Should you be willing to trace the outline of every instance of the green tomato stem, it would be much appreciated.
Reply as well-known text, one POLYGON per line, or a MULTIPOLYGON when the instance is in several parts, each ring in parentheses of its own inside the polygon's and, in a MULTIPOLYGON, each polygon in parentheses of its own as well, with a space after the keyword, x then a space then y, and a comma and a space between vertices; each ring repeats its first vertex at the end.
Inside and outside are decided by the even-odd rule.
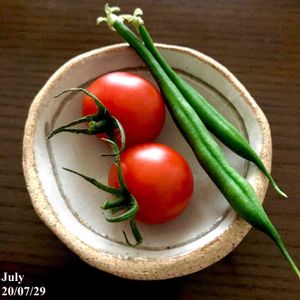
POLYGON ((127 244, 133 247, 136 247, 140 245, 143 241, 142 235, 140 233, 136 224, 135 219, 131 218, 133 219, 130 219, 130 225, 132 233, 135 239, 136 243, 131 243, 129 240, 125 231, 123 231, 123 234, 127 244))
POLYGON ((116 217, 105 217, 105 219, 109 222, 120 222, 134 218, 138 211, 138 205, 136 201, 132 203, 130 209, 129 209, 122 214, 116 217))
POLYGON ((100 189, 113 195, 117 197, 120 197, 121 194, 119 190, 108 186, 102 183, 91 177, 89 177, 85 175, 71 169, 70 169, 63 167, 63 169, 69 172, 77 175, 81 177, 92 184, 93 185, 100 189))
POLYGON ((124 197, 120 196, 119 198, 114 201, 105 201, 101 208, 104 210, 107 210, 118 207, 126 205, 125 204, 124 197))

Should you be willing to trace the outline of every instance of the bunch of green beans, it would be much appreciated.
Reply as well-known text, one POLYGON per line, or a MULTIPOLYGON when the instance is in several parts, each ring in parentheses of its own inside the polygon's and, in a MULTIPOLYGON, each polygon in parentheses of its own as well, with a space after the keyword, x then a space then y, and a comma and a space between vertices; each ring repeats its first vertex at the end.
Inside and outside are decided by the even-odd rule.
POLYGON ((251 147, 248 142, 230 122, 222 115, 201 95, 174 71, 163 57, 155 46, 151 36, 144 24, 144 23, 141 17, 143 13, 141 9, 137 8, 132 15, 123 15, 123 18, 130 22, 140 34, 141 37, 145 45, 163 69, 198 115, 208 130, 214 134, 217 138, 233 151, 242 157, 254 163, 263 173, 267 177, 274 188, 280 195, 287 198, 287 196, 278 186, 270 174, 257 154, 251 147))
POLYGON ((277 245, 288 262, 300 279, 300 272, 287 251, 277 231, 270 221, 252 187, 227 161, 218 145, 214 140, 199 117, 195 110, 183 95, 152 54, 139 39, 124 23, 124 17, 114 14, 120 10, 115 7, 110 8, 106 3, 105 8, 106 17, 101 17, 97 19, 97 23, 106 22, 110 28, 118 32, 135 50, 140 57, 146 64, 159 86, 164 97, 165 102, 174 121, 181 132, 189 144, 201 165, 237 213, 250 224, 268 235, 277 245))
POLYGON ((176 73, 168 64, 155 46, 150 35, 145 26, 141 24, 138 29, 146 47, 147 47, 169 77, 174 83, 188 102, 193 108, 197 114, 201 119, 206 127, 211 132, 230 149, 242 157, 254 163, 265 175, 267 177, 274 188, 280 195, 287 198, 287 196, 278 186, 255 151, 251 148, 248 142, 231 123, 224 118, 210 103, 191 86, 176 73))

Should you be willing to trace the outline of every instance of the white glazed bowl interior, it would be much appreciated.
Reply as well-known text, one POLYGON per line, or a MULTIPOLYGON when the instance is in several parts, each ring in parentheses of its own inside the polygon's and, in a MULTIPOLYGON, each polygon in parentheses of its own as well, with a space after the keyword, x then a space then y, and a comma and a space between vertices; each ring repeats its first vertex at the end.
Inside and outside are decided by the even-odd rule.
MULTIPOLYGON (((88 263, 105 271, 124 277, 135 279, 158 279, 174 277, 197 271, 217 261, 231 251, 242 239, 251 227, 238 218, 224 198, 200 166, 191 150, 168 114, 164 128, 157 141, 168 145, 182 153, 189 163, 193 171, 195 183, 195 190, 189 207, 175 220, 163 225, 152 225, 138 224, 144 238, 142 246, 138 248, 128 247, 124 241, 122 230, 130 234, 130 229, 127 223, 107 223, 100 209, 101 205, 109 196, 78 177, 63 170, 62 167, 71 168, 106 183, 108 170, 112 163, 112 157, 99 157, 110 149, 95 137, 62 133, 45 142, 49 131, 81 116, 81 93, 65 94, 57 99, 53 97, 63 90, 72 87, 87 87, 89 83, 102 74, 121 70, 136 73, 155 83, 148 70, 132 49, 124 44, 120 44, 95 50, 81 55, 69 61, 52 76, 36 97, 30 110, 24 136, 24 170, 27 183, 34 207, 41 218, 58 236, 64 243, 88 263)), ((210 58, 198 52, 186 48, 164 45, 159 45, 163 54, 172 66, 247 137, 251 145, 261 157, 269 169, 271 161, 271 142, 268 124, 262 112, 246 90, 229 71, 210 58)), ((267 183, 256 167, 240 158, 223 145, 219 143, 229 161, 253 186, 262 200, 267 188, 267 183)))

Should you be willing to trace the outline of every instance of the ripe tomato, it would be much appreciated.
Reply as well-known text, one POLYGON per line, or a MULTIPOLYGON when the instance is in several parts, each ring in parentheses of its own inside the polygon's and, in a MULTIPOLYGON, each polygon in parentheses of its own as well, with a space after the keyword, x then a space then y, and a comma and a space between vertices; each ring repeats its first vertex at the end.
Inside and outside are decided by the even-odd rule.
MULTIPOLYGON (((163 126, 165 118, 165 108, 163 100, 157 89, 148 81, 139 76, 126 72, 113 72, 100 77, 91 84, 88 88, 89 91, 97 96, 99 100, 103 103, 110 113, 118 119, 124 128, 126 136, 126 146, 152 141, 158 136, 163 126)), ((82 112, 83 116, 97 113, 97 107, 91 98, 85 95, 82 103, 82 112)))
MULTIPOLYGON (((121 155, 121 166, 127 188, 136 199, 139 205, 139 210, 137 214, 136 219, 142 222, 150 224, 157 224, 164 223, 175 218, 187 207, 193 191, 193 176, 190 167, 184 158, 176 151, 168 146, 156 143, 146 143, 134 146, 124 151, 121 155)), ((114 164, 110 169, 108 181, 109 185, 113 187, 119 187, 116 164, 114 164)))

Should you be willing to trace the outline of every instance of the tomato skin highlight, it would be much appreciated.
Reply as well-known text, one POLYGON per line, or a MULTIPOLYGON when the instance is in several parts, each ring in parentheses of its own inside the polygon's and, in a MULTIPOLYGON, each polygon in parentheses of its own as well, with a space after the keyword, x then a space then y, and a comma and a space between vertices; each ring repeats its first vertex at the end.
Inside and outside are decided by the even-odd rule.
MULTIPOLYGON (((113 72, 102 76, 97 79, 88 87, 88 91, 94 94, 101 101, 111 114, 117 118, 124 128, 126 136, 126 147, 141 143, 155 140, 163 128, 165 117, 165 107, 164 102, 160 93, 150 82, 139 76, 128 72, 113 72)), ((93 100, 85 94, 82 101, 82 115, 84 116, 97 113, 97 108, 93 100)), ((98 136, 103 138, 103 135, 98 136)))
MULTIPOLYGON (((136 199, 139 205, 139 210, 136 217, 138 221, 149 224, 159 224, 167 222, 178 216, 187 207, 193 192, 194 183, 192 171, 184 158, 176 151, 168 146, 156 143, 146 143, 134 146, 124 151, 121 155, 121 166, 125 181, 128 189, 136 199)), ((109 173, 108 184, 113 187, 119 187, 116 164, 113 164, 109 173)))

